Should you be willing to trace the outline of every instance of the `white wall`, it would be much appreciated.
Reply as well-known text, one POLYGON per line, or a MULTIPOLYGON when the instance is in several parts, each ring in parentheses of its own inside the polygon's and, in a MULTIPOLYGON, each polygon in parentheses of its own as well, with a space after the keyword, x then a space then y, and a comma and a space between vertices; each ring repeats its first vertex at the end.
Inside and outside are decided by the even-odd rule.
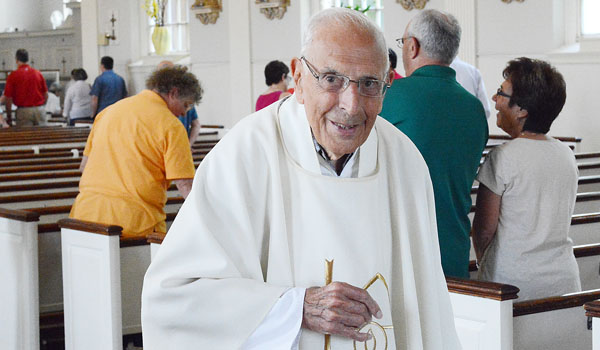
POLYGON ((264 67, 269 61, 277 59, 289 64, 292 58, 300 54, 301 38, 301 24, 312 10, 310 2, 293 2, 282 19, 267 19, 253 2, 228 2, 223 3, 224 8, 216 24, 205 25, 193 16, 190 20, 192 69, 203 85, 205 93, 203 101, 196 109, 203 124, 219 124, 231 127, 239 120, 253 111, 256 99, 266 88, 264 81, 264 67))
POLYGON ((50 20, 51 13, 57 10, 63 13, 63 4, 62 0, 44 0, 40 2, 40 13, 36 15, 38 19, 36 24, 39 26, 39 30, 52 30, 52 24, 50 20))
MULTIPOLYGON (((600 150, 600 137, 595 136, 600 129, 600 118, 595 118, 600 102, 600 88, 598 84, 600 59, 589 59, 585 62, 574 63, 563 56, 558 58, 552 52, 573 41, 573 21, 564 15, 566 9, 568 13, 575 13, 572 0, 529 1, 506 4, 499 0, 489 1, 465 0, 430 0, 425 7, 450 11, 457 16, 463 25, 461 56, 481 68, 489 98, 502 81, 501 72, 508 60, 523 55, 547 59, 556 64, 565 77, 568 89, 567 104, 549 134, 584 137, 582 150, 600 150)), ((293 1, 282 19, 269 20, 262 15, 254 2, 223 1, 223 10, 216 24, 203 25, 192 13, 190 20, 190 66, 203 85, 205 92, 204 100, 197 108, 202 122, 208 124, 222 124, 230 127, 253 110, 254 101, 265 89, 263 71, 265 64, 274 58, 287 63, 300 52, 302 28, 309 15, 318 9, 318 1, 293 1)), ((83 0, 96 2, 98 32, 109 31, 110 12, 114 10, 118 13, 117 32, 118 40, 98 49, 98 56, 111 55, 116 60, 115 70, 132 82, 127 65, 142 58, 146 39, 140 31, 140 22, 145 20, 140 1, 100 0, 83 0)), ((419 10, 406 11, 394 0, 384 0, 384 35, 389 46, 395 48, 395 39, 401 37, 407 24, 419 10)), ((137 71, 136 91, 153 62, 148 67, 137 71)), ((500 134, 504 133, 495 126, 495 117, 491 116, 489 124, 491 133, 500 134)), ((193 1, 187 0, 190 7, 193 1)))
MULTIPOLYGON (((565 35, 575 18, 565 18, 564 10, 575 3, 570 0, 553 0, 540 2, 532 1, 507 4, 497 1, 479 1, 477 9, 478 46, 479 65, 490 97, 503 80, 501 73, 508 61, 517 57, 525 56, 547 60, 554 64, 563 75, 567 85, 567 100, 562 112, 554 123, 549 134, 557 136, 575 136, 584 138, 580 151, 600 151, 600 120, 597 116, 597 112, 600 108, 600 101, 597 97, 600 93, 600 52, 587 54, 585 59, 581 59, 581 55, 557 55, 556 51, 562 49, 565 44, 573 42, 573 39, 565 35)), ((494 113, 489 120, 490 133, 503 134, 504 132, 495 125, 496 119, 494 113)))
POLYGON ((41 0, 26 0, 12 1, 4 0, 1 1, 0 10, 2 10, 0 17, 0 32, 2 32, 8 27, 18 28, 19 31, 30 31, 43 29, 40 23, 40 14, 32 9, 38 9, 41 5, 41 0))
POLYGON ((131 78, 128 70, 127 65, 140 58, 140 48, 142 37, 140 21, 142 12, 141 6, 142 2, 136 1, 108 0, 96 0, 97 24, 98 35, 108 34, 112 34, 112 27, 111 18, 113 14, 116 20, 115 24, 115 32, 116 40, 109 40, 108 46, 99 46, 96 66, 99 66, 99 61, 102 56, 111 56, 114 61, 114 71, 126 80, 128 87, 132 84, 131 78))

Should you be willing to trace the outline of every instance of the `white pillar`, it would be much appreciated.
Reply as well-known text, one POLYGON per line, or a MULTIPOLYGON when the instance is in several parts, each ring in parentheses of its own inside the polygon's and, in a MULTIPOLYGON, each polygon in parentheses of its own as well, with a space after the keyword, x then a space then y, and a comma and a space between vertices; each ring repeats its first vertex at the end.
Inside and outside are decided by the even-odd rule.
POLYGON ((455 16, 461 25, 462 33, 460 46, 458 55, 462 60, 471 64, 477 67, 477 35, 476 0, 446 0, 445 6, 445 10, 455 16))
POLYGON ((230 101, 237 101, 231 104, 231 114, 236 120, 253 112, 252 89, 251 44, 250 11, 249 5, 255 2, 243 1, 229 1, 227 5, 229 6, 228 13, 226 8, 223 13, 229 15, 229 42, 230 92, 230 101))
POLYGON ((81 22, 82 52, 82 65, 88 75, 89 79, 93 80, 99 73, 99 53, 97 41, 99 33, 98 24, 98 19, 97 0, 81 0, 81 22))

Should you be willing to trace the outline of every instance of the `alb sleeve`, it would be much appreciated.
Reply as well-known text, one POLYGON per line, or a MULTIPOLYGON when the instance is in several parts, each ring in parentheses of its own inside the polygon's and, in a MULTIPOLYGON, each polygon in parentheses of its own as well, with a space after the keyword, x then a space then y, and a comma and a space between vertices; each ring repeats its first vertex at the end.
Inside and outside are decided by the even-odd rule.
POLYGON ((258 327, 250 336, 242 346, 242 350, 280 349, 285 350, 294 350, 298 348, 299 337, 301 333, 302 315, 306 288, 294 287, 284 293, 279 299, 258 327))

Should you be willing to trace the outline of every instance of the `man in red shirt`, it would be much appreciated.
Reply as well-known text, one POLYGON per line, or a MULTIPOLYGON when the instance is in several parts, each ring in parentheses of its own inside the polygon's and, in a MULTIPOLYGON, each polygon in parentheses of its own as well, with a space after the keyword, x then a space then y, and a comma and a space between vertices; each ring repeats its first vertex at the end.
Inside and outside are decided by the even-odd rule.
POLYGON ((16 53, 16 61, 18 68, 7 77, 6 84, 3 95, 0 98, 0 103, 5 103, 7 115, 8 123, 11 124, 11 108, 13 103, 18 107, 16 114, 16 123, 17 127, 22 126, 45 125, 46 123, 44 107, 48 94, 45 80, 40 72, 27 64, 28 60, 28 52, 24 49, 19 49, 16 53))

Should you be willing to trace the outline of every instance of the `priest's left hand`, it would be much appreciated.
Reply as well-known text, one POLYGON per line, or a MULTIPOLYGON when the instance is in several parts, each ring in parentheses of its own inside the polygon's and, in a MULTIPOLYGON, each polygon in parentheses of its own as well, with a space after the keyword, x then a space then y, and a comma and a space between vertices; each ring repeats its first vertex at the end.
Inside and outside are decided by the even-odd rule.
POLYGON ((366 290, 341 282, 333 282, 325 287, 316 287, 308 288, 305 294, 303 314, 302 327, 324 334, 332 334, 344 336, 360 342, 364 342, 372 337, 366 333, 361 333, 357 330, 365 324, 371 321, 371 317, 381 318, 382 314, 380 308, 366 290))

